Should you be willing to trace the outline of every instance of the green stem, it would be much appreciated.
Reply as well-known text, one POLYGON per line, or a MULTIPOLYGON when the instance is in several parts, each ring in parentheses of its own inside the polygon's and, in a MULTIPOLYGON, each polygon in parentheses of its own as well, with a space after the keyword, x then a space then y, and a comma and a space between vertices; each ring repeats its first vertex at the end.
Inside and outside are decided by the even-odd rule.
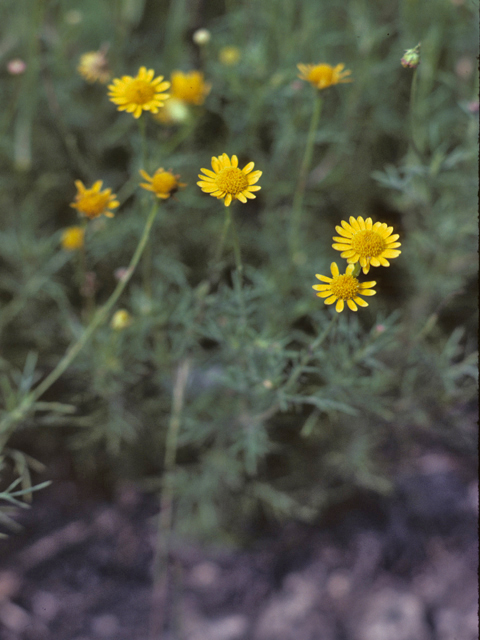
POLYGON ((155 640, 162 637, 165 617, 165 609, 168 587, 168 565, 170 553, 172 528, 173 524, 173 506, 174 490, 173 475, 175 470, 178 440, 186 388, 190 369, 190 361, 186 359, 179 365, 173 391, 172 409, 166 437, 164 461, 164 481, 160 504, 160 510, 158 518, 157 538, 153 568, 153 576, 154 580, 150 626, 150 640, 155 640))
POLYGON ((27 414, 31 407, 56 381, 72 363, 99 326, 103 323, 125 288, 132 276, 136 268, 147 243, 153 223, 158 212, 157 202, 155 202, 145 225, 141 238, 133 255, 125 275, 118 284, 108 300, 95 314, 91 322, 77 341, 69 348, 64 356, 51 373, 32 391, 27 395, 16 409, 0 421, 0 433, 2 433, 2 440, 6 443, 9 435, 8 431, 27 414))
POLYGON ((238 279, 236 288, 241 311, 243 329, 246 325, 246 312, 245 303, 243 295, 243 265, 241 256, 239 240, 233 215, 232 214, 230 208, 227 208, 227 215, 230 219, 230 224, 232 231, 232 240, 238 279))
POLYGON ((220 241, 215 257, 215 265, 218 265, 222 255, 224 248, 227 235, 231 222, 231 215, 229 215, 229 209, 225 207, 225 213, 224 224, 220 241))
POLYGON ((87 221, 84 217, 82 220, 82 226, 84 233, 84 240, 81 248, 80 249, 77 263, 78 267, 78 282, 80 293, 85 305, 82 311, 83 319, 87 324, 93 316, 95 309, 95 296, 93 287, 90 287, 87 281, 87 266, 86 243, 87 221))
POLYGON ((410 96, 409 113, 410 137, 410 141, 411 147, 421 161, 423 160, 423 153, 417 145, 416 126, 416 108, 418 89, 418 68, 415 68, 413 71, 410 96))
POLYGON ((142 169, 147 170, 147 154, 146 131, 146 124, 145 120, 142 116, 136 121, 138 122, 140 138, 140 146, 141 154, 140 152, 141 166, 142 169))
POLYGON ((300 229, 302 210, 307 179, 311 163, 316 134, 320 117, 322 104, 322 99, 319 91, 317 91, 315 97, 311 120, 304 155, 299 173, 296 189, 294 195, 292 209, 290 235, 290 247, 292 259, 298 262, 298 255, 300 239, 300 229))

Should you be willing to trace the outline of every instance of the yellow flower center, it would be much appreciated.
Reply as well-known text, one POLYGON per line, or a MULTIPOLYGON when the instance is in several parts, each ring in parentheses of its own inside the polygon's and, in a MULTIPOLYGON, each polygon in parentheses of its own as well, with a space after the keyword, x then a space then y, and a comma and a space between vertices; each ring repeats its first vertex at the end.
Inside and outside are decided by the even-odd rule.
POLYGON ((318 65, 310 71, 308 78, 310 82, 317 84, 324 84, 328 85, 332 84, 333 78, 333 68, 329 65, 318 65))
POLYGON ((379 234, 374 231, 366 230, 356 233, 353 237, 351 243, 352 248, 362 257, 377 257, 381 255, 386 248, 385 240, 379 234))
POLYGON ((339 299, 345 300, 352 299, 358 295, 359 287, 359 281, 354 277, 347 274, 339 275, 333 278, 330 288, 332 293, 339 299))
POLYGON ((151 101, 155 94, 155 87, 143 80, 133 79, 125 85, 124 94, 125 99, 130 103, 139 105, 143 105, 151 101))
POLYGON ((109 203, 110 198, 109 194, 95 193, 81 196, 78 201, 78 208, 88 217, 93 217, 101 215, 109 203))
POLYGON ((169 193, 174 190, 177 186, 177 181, 174 175, 168 172, 161 172, 154 175, 152 181, 152 185, 155 192, 162 193, 169 193))
POLYGON ((232 167, 230 168, 226 168, 220 171, 217 177, 216 182, 218 189, 233 196, 236 196, 249 186, 248 178, 240 169, 232 167))

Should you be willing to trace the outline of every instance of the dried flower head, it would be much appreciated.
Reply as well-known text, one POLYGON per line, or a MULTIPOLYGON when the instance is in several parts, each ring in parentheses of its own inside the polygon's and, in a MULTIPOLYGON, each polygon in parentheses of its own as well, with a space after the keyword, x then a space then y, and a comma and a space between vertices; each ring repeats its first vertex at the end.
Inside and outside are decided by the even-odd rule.
POLYGON ((92 83, 99 82, 103 84, 109 81, 111 74, 106 56, 106 48, 103 48, 97 51, 91 51, 86 53, 81 56, 77 69, 79 73, 87 82, 92 83))
POLYGON ((262 171, 252 171, 254 167, 254 162, 249 162, 241 171, 238 167, 238 158, 234 154, 231 158, 225 153, 218 157, 212 157, 211 163, 213 171, 206 169, 201 169, 205 175, 198 174, 201 181, 196 183, 205 192, 219 199, 224 199, 225 206, 229 206, 233 200, 237 199, 244 203, 249 199, 253 199, 256 197, 252 192, 260 190, 261 186, 254 186, 262 174, 262 171))
POLYGON ((69 251, 75 251, 82 248, 84 245, 85 228, 78 226, 72 226, 67 228, 62 232, 61 241, 61 245, 64 250, 69 251))
POLYGON ((370 288, 376 285, 375 281, 360 283, 357 278, 352 275, 354 268, 353 263, 347 266, 345 274, 340 274, 337 264, 333 262, 331 268, 332 278, 316 274, 316 278, 328 284, 311 286, 314 290, 318 291, 317 296, 325 299, 325 304, 332 304, 336 302, 335 308, 338 313, 342 312, 344 308, 345 302, 352 311, 357 311, 359 306, 365 307, 369 305, 359 296, 372 296, 376 294, 374 290, 370 288))
POLYGON ((124 309, 121 309, 116 311, 111 320, 110 327, 116 331, 120 331, 128 327, 132 324, 132 320, 131 316, 128 311, 124 309))
POLYGON ((102 190, 103 181, 96 181, 91 188, 87 189, 79 179, 75 183, 77 189, 77 193, 75 197, 75 202, 69 205, 76 209, 82 215, 90 219, 96 218, 103 214, 107 217, 115 217, 111 210, 119 206, 119 202, 116 199, 116 195, 111 193, 111 189, 102 190))
POLYGON ((332 245, 334 249, 341 251, 341 257, 346 258, 348 263, 353 264, 359 261, 364 274, 368 273, 371 266, 377 267, 382 266, 388 267, 390 264, 386 258, 394 259, 402 253, 396 249, 402 244, 398 242, 399 234, 392 235, 393 227, 388 227, 386 223, 373 223, 371 218, 364 219, 359 216, 356 220, 352 215, 349 219, 350 224, 344 221, 340 222, 342 226, 334 227, 341 237, 333 237, 336 243, 332 245))
POLYGON ((164 101, 169 98, 169 94, 161 93, 170 87, 169 81, 163 81, 164 76, 159 76, 154 79, 154 70, 147 70, 146 67, 141 67, 136 77, 124 76, 120 79, 117 78, 113 79, 113 84, 108 85, 110 100, 117 105, 118 111, 126 111, 134 116, 134 118, 139 118, 143 111, 149 111, 155 114, 164 105, 164 101))
POLYGON ((178 71, 171 72, 171 97, 182 100, 187 103, 198 105, 202 105, 212 86, 205 82, 203 73, 199 71, 192 71, 185 73, 178 71))
POLYGON ((220 50, 219 55, 219 60, 223 65, 228 66, 232 66, 236 65, 239 61, 241 57, 241 53, 239 47, 229 46, 225 46, 220 50))
POLYGON ((158 168, 152 176, 151 176, 143 170, 140 170, 140 174, 148 182, 139 184, 144 189, 153 192, 159 199, 167 199, 174 195, 178 189, 186 186, 186 184, 178 181, 179 175, 175 175, 170 171, 166 171, 162 168, 158 168))
POLYGON ((335 84, 352 82, 352 78, 347 77, 351 74, 351 70, 344 70, 345 64, 341 63, 333 67, 331 65, 324 63, 320 63, 315 65, 311 64, 298 64, 297 66, 301 73, 298 77, 301 79, 311 83, 316 89, 323 90, 335 84))

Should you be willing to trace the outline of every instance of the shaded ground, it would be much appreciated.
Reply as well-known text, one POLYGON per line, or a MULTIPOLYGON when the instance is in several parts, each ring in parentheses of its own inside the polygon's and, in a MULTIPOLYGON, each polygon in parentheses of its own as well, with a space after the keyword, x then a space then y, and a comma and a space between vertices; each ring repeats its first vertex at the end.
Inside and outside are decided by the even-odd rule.
MULTIPOLYGON (((205 549, 184 543, 175 550, 172 571, 176 594, 172 601, 173 629, 161 640, 475 640, 478 636, 477 609, 477 572, 478 562, 477 519, 478 493, 475 477, 460 458, 438 452, 420 455, 397 479, 397 494, 388 500, 362 496, 333 510, 316 526, 284 524, 275 535, 266 536, 248 550, 205 549)), ((130 488, 122 489, 113 503, 79 500, 75 484, 59 481, 37 498, 33 508, 21 515, 25 531, 0 544, 0 640, 147 640, 151 589, 151 570, 155 503, 130 488)))

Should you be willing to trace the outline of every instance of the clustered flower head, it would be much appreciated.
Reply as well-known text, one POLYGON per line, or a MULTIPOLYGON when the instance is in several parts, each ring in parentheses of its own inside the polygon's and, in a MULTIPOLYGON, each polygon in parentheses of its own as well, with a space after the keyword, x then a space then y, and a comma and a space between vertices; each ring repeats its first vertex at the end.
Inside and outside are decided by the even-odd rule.
POLYGON ((85 231, 84 227, 78 226, 72 226, 67 228, 62 232, 61 241, 61 245, 64 250, 69 251, 75 251, 82 248, 84 245, 84 241, 85 231))
POLYGON ((97 51, 91 51, 83 54, 80 59, 77 69, 79 73, 87 82, 92 83, 98 82, 104 84, 110 80, 111 74, 106 56, 106 49, 104 48, 97 51))
POLYGON ((147 182, 139 184, 144 189, 153 192, 159 199, 169 199, 178 189, 186 186, 186 184, 178 181, 179 175, 175 175, 170 171, 166 171, 162 168, 158 168, 152 176, 143 170, 139 171, 141 175, 147 182))
POLYGON ((335 84, 352 82, 352 78, 347 77, 351 75, 351 70, 344 70, 345 64, 341 63, 333 67, 331 65, 324 63, 317 64, 298 64, 297 66, 300 72, 299 78, 308 82, 318 90, 323 90, 335 84))
POLYGON ((317 278, 327 284, 313 285, 313 289, 318 291, 317 296, 325 298, 324 303, 329 304, 336 302, 336 312, 342 312, 346 304, 353 311, 357 311, 359 306, 365 307, 369 305, 359 296, 372 296, 376 293, 373 288, 376 284, 375 280, 361 283, 357 277, 361 268, 366 275, 372 267, 383 266, 387 268, 390 264, 387 258, 393 259, 399 256, 401 252, 396 248, 402 245, 398 242, 399 234, 392 235, 393 228, 384 223, 379 222, 373 223, 371 218, 364 219, 360 216, 356 218, 350 216, 349 223, 342 221, 340 226, 334 227, 341 236, 332 238, 337 242, 332 245, 334 249, 341 251, 341 257, 347 259, 347 266, 344 274, 340 274, 338 267, 336 263, 331 264, 332 277, 316 274, 317 278))
POLYGON ((118 309, 112 317, 110 325, 113 330, 117 331, 121 331, 127 328, 132 324, 132 320, 131 316, 127 310, 123 309, 118 309))
POLYGON ((136 119, 140 117, 143 111, 147 111, 156 114, 163 105, 165 101, 169 98, 169 94, 162 93, 170 87, 170 82, 164 80, 163 76, 154 77, 155 73, 152 69, 148 70, 141 66, 136 77, 124 76, 120 79, 114 78, 113 83, 108 86, 109 92, 108 94, 111 101, 116 104, 119 111, 126 111, 132 114, 136 119))
POLYGON ((231 158, 225 153, 218 157, 212 157, 211 162, 213 171, 202 168, 201 170, 205 175, 199 174, 200 181, 196 184, 201 187, 202 191, 211 195, 219 199, 224 199, 225 206, 229 206, 233 200, 239 199, 243 204, 249 199, 253 199, 256 197, 253 192, 260 190, 261 186, 255 186, 263 172, 259 171, 253 171, 254 166, 254 162, 250 162, 242 169, 238 169, 238 158, 234 154, 231 158))
POLYGON ((111 189, 102 190, 103 181, 96 181, 91 188, 88 188, 78 179, 75 183, 77 190, 75 197, 75 201, 69 205, 76 209, 82 215, 90 219, 94 219, 102 215, 111 218, 115 216, 111 210, 119 206, 119 202, 116 199, 116 195, 111 193, 111 189))

